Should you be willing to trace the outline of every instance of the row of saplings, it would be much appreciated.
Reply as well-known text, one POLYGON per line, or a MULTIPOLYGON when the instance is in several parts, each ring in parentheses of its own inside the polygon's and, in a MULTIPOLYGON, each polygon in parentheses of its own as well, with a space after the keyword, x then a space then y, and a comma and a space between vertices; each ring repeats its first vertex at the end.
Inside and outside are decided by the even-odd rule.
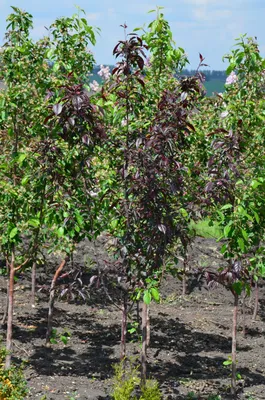
MULTIPOLYGON (((228 79, 225 94, 205 99, 201 73, 189 78, 175 77, 188 62, 184 50, 175 47, 169 25, 158 8, 156 18, 141 35, 129 34, 124 24, 125 38, 116 45, 112 54, 120 60, 99 91, 91 95, 84 84, 95 61, 87 46, 95 43, 95 33, 80 14, 81 10, 71 18, 59 18, 50 26, 50 36, 35 43, 29 37, 33 17, 13 6, 14 13, 8 17, 7 41, 1 53, 1 78, 5 83, 5 89, 0 92, 1 119, 0 220, 1 251, 8 270, 6 356, 1 380, 3 398, 24 398, 25 388, 19 370, 10 368, 11 362, 15 275, 27 267, 32 266, 32 289, 34 302, 38 260, 46 246, 51 254, 61 254, 62 260, 53 277, 49 293, 46 345, 50 345, 53 329, 53 312, 58 282, 71 262, 76 246, 86 238, 93 241, 105 231, 111 238, 109 251, 113 258, 104 267, 106 273, 115 277, 112 286, 106 287, 104 273, 100 270, 92 277, 89 285, 102 285, 107 297, 113 299, 113 285, 120 289, 119 306, 122 313, 121 336, 121 366, 116 369, 115 399, 135 398, 161 398, 157 383, 147 381, 147 353, 150 337, 148 310, 151 300, 160 301, 159 286, 172 253, 176 252, 184 258, 184 279, 191 240, 190 221, 207 217, 218 224, 222 232, 223 245, 220 250, 228 264, 219 271, 205 271, 206 280, 222 284, 233 294, 234 304, 232 339, 232 369, 231 392, 236 399, 236 337, 239 296, 263 275, 265 208, 264 134, 263 81, 265 63, 259 53, 256 42, 250 38, 240 37, 236 48, 229 57, 228 79), (142 301, 141 377, 126 359, 127 320, 131 302, 142 301), (146 49, 151 53, 150 62, 146 62, 146 49), (141 390, 139 397, 135 389, 138 385, 141 390)), ((204 59, 201 54, 199 67, 204 66, 204 59)))

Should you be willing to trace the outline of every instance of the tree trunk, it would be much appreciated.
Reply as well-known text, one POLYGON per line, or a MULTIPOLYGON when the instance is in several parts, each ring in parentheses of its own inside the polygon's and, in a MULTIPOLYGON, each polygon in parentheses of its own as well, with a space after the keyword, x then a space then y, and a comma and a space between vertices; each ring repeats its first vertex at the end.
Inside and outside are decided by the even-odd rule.
POLYGON ((147 365, 147 307, 148 307, 146 303, 144 301, 142 304, 142 341, 141 360, 141 386, 145 388, 146 383, 147 365))
POLYGON ((128 302, 128 298, 127 293, 124 293, 123 298, 122 316, 121 335, 121 351, 120 358, 123 362, 126 356, 126 343, 127 325, 127 314, 128 302))
POLYGON ((187 293, 187 275, 186 277, 188 262, 186 254, 183 261, 183 272, 182 289, 182 294, 184 297, 187 293))
POLYGON ((8 309, 7 328, 6 343, 6 347, 7 353, 5 361, 5 369, 9 369, 11 367, 12 347, 13 314, 14 294, 14 287, 15 265, 15 252, 13 248, 11 255, 11 261, 9 271, 9 277, 8 298, 8 309))
POLYGON ((256 320, 258 311, 259 301, 259 292, 258 281, 256 281, 255 284, 255 301, 253 314, 252 319, 254 321, 256 320))
POLYGON ((236 381, 236 360, 237 340, 237 324, 238 304, 239 295, 235 293, 233 293, 234 297, 234 304, 233 317, 232 338, 232 367, 231 388, 231 393, 234 397, 235 399, 237 398, 236 381))
POLYGON ((36 289, 36 261, 34 261, 32 267, 32 272, 31 276, 32 280, 31 291, 31 305, 34 309, 35 305, 36 289))
POLYGON ((6 296, 6 301, 5 308, 1 323, 3 327, 6 324, 7 320, 8 311, 9 301, 9 284, 10 270, 7 263, 7 274, 6 285, 7 289, 6 296))
POLYGON ((55 292, 55 288, 58 277, 64 267, 68 261, 69 260, 69 256, 67 256, 61 263, 54 275, 51 285, 49 301, 48 308, 48 321, 47 325, 46 342, 46 346, 49 347, 50 345, 50 341, 52 329, 53 315, 54 310, 55 292))
POLYGON ((246 311, 245 313, 246 305, 246 291, 244 288, 243 295, 243 302, 242 306, 243 316, 243 336, 245 339, 246 335, 246 311))
POLYGON ((138 325, 139 327, 140 325, 140 308, 139 310, 140 306, 139 308, 140 303, 138 299, 136 302, 136 317, 138 325))
POLYGON ((150 337, 151 333, 150 320, 150 308, 148 304, 147 306, 147 312, 146 327, 146 331, 147 335, 146 339, 146 343, 147 349, 150 345, 150 337))

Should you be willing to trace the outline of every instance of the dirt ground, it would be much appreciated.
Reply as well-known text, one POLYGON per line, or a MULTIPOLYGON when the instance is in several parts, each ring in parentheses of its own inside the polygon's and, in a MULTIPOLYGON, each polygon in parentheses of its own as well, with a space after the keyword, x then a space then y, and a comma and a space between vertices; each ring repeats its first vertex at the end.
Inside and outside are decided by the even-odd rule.
MULTIPOLYGON (((46 330, 47 312, 47 293, 39 293, 37 306, 33 309, 30 304, 30 284, 29 275, 24 274, 16 284, 16 299, 14 323, 14 361, 19 363, 22 359, 26 361, 25 373, 30 390, 27 399, 83 400, 110 399, 113 371, 112 365, 119 360, 120 348, 120 330, 121 312, 102 295, 89 298, 87 304, 62 301, 57 301, 54 322, 54 326, 59 334, 68 331, 71 336, 66 346, 60 341, 49 348, 44 347, 46 330)), ((229 399, 230 381, 230 368, 223 365, 231 353, 231 330, 233 299, 232 294, 220 286, 210 290, 205 282, 194 280, 189 280, 189 294, 183 298, 181 282, 168 275, 163 282, 161 291, 162 295, 161 304, 151 304, 150 310, 151 322, 151 343, 148 352, 148 369, 150 376, 158 380, 163 393, 163 398, 179 400, 190 399, 207 399, 209 395, 220 394, 222 399, 229 399)), ((265 398, 265 359, 264 334, 265 304, 264 291, 261 286, 259 315, 256 321, 252 323, 253 300, 247 298, 246 321, 247 331, 245 339, 242 334, 242 315, 239 313, 238 350, 238 371, 242 377, 238 381, 239 399, 259 400, 265 398)), ((218 258, 215 242, 209 239, 197 238, 193 246, 189 262, 194 267, 217 267, 221 262, 218 258)), ((75 260, 80 265, 96 255, 90 244, 86 243, 80 246, 75 260)), ((128 336, 128 354, 136 357, 140 351, 140 345, 135 339, 135 335, 128 336)), ((1 276, 0 289, 0 300, 3 311, 6 297, 5 278, 1 276)), ((98 255, 103 263, 104 251, 98 255)), ((43 277, 39 275, 38 282, 42 283, 43 277)))

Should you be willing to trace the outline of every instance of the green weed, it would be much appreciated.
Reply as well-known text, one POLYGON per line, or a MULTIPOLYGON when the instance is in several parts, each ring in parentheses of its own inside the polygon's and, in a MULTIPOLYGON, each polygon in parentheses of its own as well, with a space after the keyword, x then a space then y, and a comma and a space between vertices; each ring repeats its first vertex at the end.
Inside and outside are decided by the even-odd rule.
POLYGON ((193 221, 192 220, 189 226, 190 230, 193 230, 195 235, 198 236, 205 238, 213 238, 217 239, 221 236, 222 232, 218 224, 216 223, 211 224, 210 220, 206 219, 195 222, 193 221))
POLYGON ((0 348, 0 400, 23 400, 28 392, 27 385, 26 381, 23 374, 23 369, 20 367, 14 366, 7 370, 4 369, 5 358, 6 356, 6 351, 4 348, 0 348))
POLYGON ((161 400, 162 398, 158 383, 157 381, 153 380, 146 380, 146 387, 140 387, 140 380, 138 367, 134 366, 131 360, 127 359, 114 366, 115 374, 113 381, 113 387, 112 396, 113 400, 161 400))

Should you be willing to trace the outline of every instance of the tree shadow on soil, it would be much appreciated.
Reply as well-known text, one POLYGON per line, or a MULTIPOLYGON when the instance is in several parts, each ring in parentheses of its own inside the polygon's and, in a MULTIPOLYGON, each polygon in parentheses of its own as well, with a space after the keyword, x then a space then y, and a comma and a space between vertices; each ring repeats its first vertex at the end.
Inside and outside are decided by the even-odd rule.
MULTIPOLYGON (((78 312, 70 315, 62 309, 57 307, 55 313, 54 328, 70 329, 72 335, 68 345, 64 347, 57 345, 51 348, 43 347, 46 331, 47 309, 40 308, 30 315, 16 317, 18 324, 14 330, 14 339, 25 344, 34 343, 34 351, 29 357, 29 363, 38 375, 58 376, 62 375, 75 376, 83 376, 101 381, 113 377, 113 370, 112 365, 119 360, 115 352, 120 342, 120 324, 115 322, 115 318, 108 315, 102 317, 97 313, 92 311, 78 312), (22 326, 37 326, 34 330, 28 330, 22 326)), ((209 381, 218 381, 221 388, 221 380, 229 379, 230 369, 224 368, 223 363, 231 352, 231 339, 219 334, 192 330, 189 325, 182 323, 179 319, 167 318, 161 313, 152 318, 151 335, 151 345, 149 349, 149 368, 150 376, 157 379, 165 390, 180 396, 178 388, 182 380, 209 381)), ((240 372, 245 379, 246 386, 258 384, 265 384, 265 378, 260 374, 239 366, 240 372)), ((238 346, 238 351, 245 352, 251 350, 250 346, 238 346)), ((177 399, 185 399, 185 395, 177 399)), ((128 343, 128 349, 133 347, 128 343)))
POLYGON ((62 343, 57 338, 58 344, 48 348, 44 346, 47 324, 47 309, 39 309, 35 314, 31 314, 24 317, 17 317, 18 325, 14 326, 14 339, 23 344, 34 343, 34 350, 33 354, 29 356, 29 363, 39 375, 63 375, 84 376, 92 378, 105 379, 109 378, 112 371, 112 364, 118 360, 115 356, 113 347, 119 343, 120 337, 120 326, 113 323, 109 329, 98 321, 98 316, 86 313, 76 313, 65 320, 65 311, 57 307, 55 311, 54 326, 58 331, 71 330, 71 337, 69 341, 69 345, 62 347, 62 343), (28 326, 37 327, 32 330, 24 329, 28 326))
MULTIPOLYGON (((166 382, 173 383, 176 392, 181 380, 207 380, 212 381, 224 379, 228 379, 230 375, 230 369, 224 367, 223 362, 226 361, 231 352, 231 340, 221 335, 217 334, 194 331, 186 325, 178 320, 157 318, 152 318, 153 331, 152 329, 152 341, 150 351, 150 364, 149 368, 151 376, 155 378, 162 384, 166 382), (204 353, 210 352, 209 356, 204 353), (223 356, 227 353, 227 357, 223 356)), ((265 384, 265 379, 263 375, 252 371, 248 368, 239 366, 240 374, 244 377, 246 386, 258 384, 265 384)), ((251 346, 242 346, 238 345, 238 351, 245 352, 251 350, 251 346)))

